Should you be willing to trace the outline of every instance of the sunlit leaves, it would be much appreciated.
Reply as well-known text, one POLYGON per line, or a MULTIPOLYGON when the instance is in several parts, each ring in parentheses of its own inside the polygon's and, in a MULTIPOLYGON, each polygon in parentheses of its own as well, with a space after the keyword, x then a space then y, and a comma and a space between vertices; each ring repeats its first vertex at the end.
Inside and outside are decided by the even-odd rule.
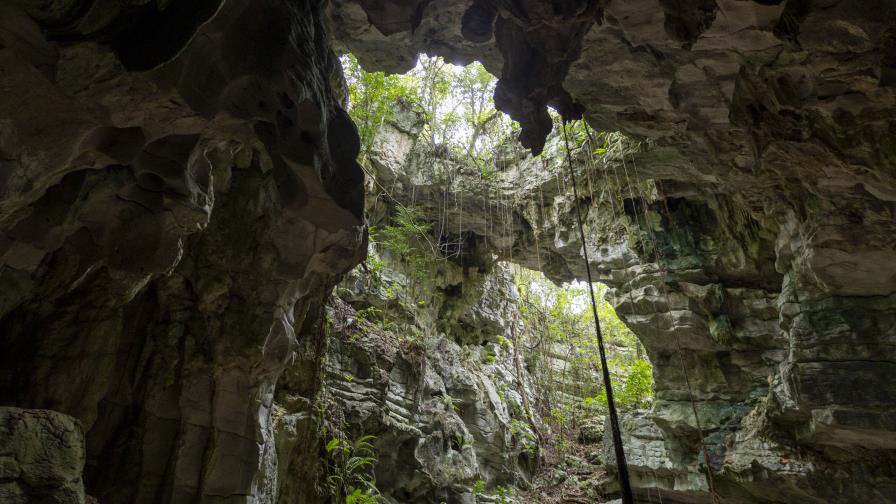
MULTIPOLYGON (((599 381, 600 360, 592 308, 586 284, 568 284, 561 287, 546 280, 540 273, 521 270, 517 274, 517 284, 523 301, 523 315, 529 332, 545 337, 550 344, 558 344, 569 348, 569 359, 573 368, 568 372, 588 388, 582 405, 587 409, 605 407, 607 402, 605 392, 599 381)), ((608 352, 608 366, 612 377, 617 406, 642 407, 649 405, 653 395, 652 365, 640 355, 640 343, 617 315, 614 309, 603 297, 607 287, 596 283, 597 310, 601 328, 608 352)))
POLYGON ((433 148, 439 148, 480 167, 483 172, 489 172, 495 161, 496 149, 515 135, 519 126, 507 116, 494 108, 493 99, 496 80, 478 61, 462 67, 449 64, 439 57, 420 55, 417 66, 405 75, 386 75, 381 72, 365 72, 350 53, 342 58, 349 90, 349 112, 358 126, 362 143, 362 157, 366 155, 378 132, 385 122, 395 119, 396 107, 400 102, 422 114, 423 128, 418 140, 424 140, 433 148))
POLYGON ((342 61, 348 87, 349 99, 349 112, 358 128, 362 146, 362 157, 366 155, 378 130, 387 121, 394 120, 396 104, 400 99, 410 103, 419 101, 420 83, 413 75, 386 75, 382 72, 367 72, 363 70, 354 55, 348 54, 342 57, 342 61))

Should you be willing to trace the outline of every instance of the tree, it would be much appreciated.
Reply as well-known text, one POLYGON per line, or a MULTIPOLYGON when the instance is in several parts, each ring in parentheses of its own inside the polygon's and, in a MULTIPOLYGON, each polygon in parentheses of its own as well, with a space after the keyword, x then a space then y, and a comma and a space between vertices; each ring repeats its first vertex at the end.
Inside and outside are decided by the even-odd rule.
POLYGON ((439 146, 477 165, 484 171, 489 171, 488 165, 494 163, 497 148, 514 135, 518 125, 507 116, 494 108, 493 96, 497 80, 478 61, 463 67, 452 65, 441 58, 421 55, 415 68, 405 75, 386 75, 381 72, 365 72, 353 56, 347 55, 342 59, 348 85, 350 102, 349 112, 358 126, 362 144, 361 161, 365 159, 376 134, 385 122, 394 119, 395 103, 399 101, 422 111, 424 122, 422 137, 426 139, 431 148, 439 146))
POLYGON ((451 95, 452 87, 452 76, 444 60, 440 57, 429 57, 421 54, 414 72, 421 83, 420 103, 425 113, 425 130, 428 134, 431 146, 447 142, 453 128, 459 120, 455 113, 456 106, 449 110, 442 110, 451 95))
MULTIPOLYGON (((561 346, 567 347, 566 359, 572 366, 565 372, 583 386, 580 391, 564 391, 582 398, 585 409, 596 406, 605 407, 607 403, 605 391, 599 379, 600 363, 598 342, 594 329, 594 321, 587 289, 581 284, 556 285, 548 281, 539 273, 521 270, 517 274, 517 283, 522 301, 522 311, 529 339, 537 341, 542 352, 561 346)), ((608 353, 608 364, 615 388, 617 405, 624 407, 642 407, 649 404, 653 396, 652 366, 641 354, 639 341, 617 315, 611 305, 605 299, 606 285, 596 284, 598 316, 608 353)), ((550 388, 558 385, 553 376, 542 380, 542 386, 550 388)), ((565 413, 563 421, 575 420, 565 413)))
MULTIPOLYGON (((458 78, 458 91, 462 98, 464 119, 470 126, 472 130, 467 141, 466 155, 471 157, 480 155, 482 151, 479 140, 483 135, 492 136, 500 131, 496 128, 490 128, 490 126, 499 124, 502 114, 494 108, 492 99, 496 82, 495 78, 485 70, 481 64, 475 62, 462 69, 458 78)), ((486 150, 494 145, 482 145, 486 150)), ((482 142, 488 144, 493 142, 482 142)))
POLYGON ((354 55, 348 54, 342 57, 342 61, 349 92, 349 113, 358 127, 362 147, 360 158, 362 162, 366 159, 377 133, 384 123, 395 118, 395 102, 415 103, 420 101, 420 84, 415 75, 386 75, 382 72, 368 72, 362 69, 354 55))

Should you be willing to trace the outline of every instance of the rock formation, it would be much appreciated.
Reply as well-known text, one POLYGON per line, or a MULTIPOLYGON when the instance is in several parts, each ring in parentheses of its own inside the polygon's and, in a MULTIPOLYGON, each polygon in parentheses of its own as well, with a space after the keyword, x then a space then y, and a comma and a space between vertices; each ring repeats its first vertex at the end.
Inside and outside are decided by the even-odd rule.
MULTIPOLYGON (((363 257, 362 174, 356 162, 358 138, 333 86, 342 77, 316 2, 244 1, 208 2, 5 2, 0 9, 0 356, 0 399, 8 416, 43 418, 35 409, 53 410, 72 417, 48 426, 80 423, 86 448, 84 489, 101 502, 273 502, 277 495, 276 458, 270 411, 277 379, 287 365, 308 370, 306 379, 293 386, 311 400, 317 393, 322 306, 334 283, 363 257)), ((84 502, 79 482, 63 481, 85 456, 73 442, 64 466, 48 469, 48 483, 64 485, 67 502, 84 502)), ((25 493, 35 488, 21 460, 25 493)))
POLYGON ((0 409, 0 498, 3 502, 13 504, 37 501, 71 504, 84 501, 84 490, 82 480, 85 456, 85 444, 83 432, 75 419, 57 412, 42 410, 25 410, 7 407, 0 409))
MULTIPOLYGON (((896 394, 884 378, 893 372, 894 250, 894 156, 896 96, 893 85, 893 31, 896 9, 891 2, 756 2, 750 1, 674 2, 646 1, 577 2, 548 12, 531 2, 496 2, 494 31, 478 28, 472 37, 470 19, 482 19, 480 3, 430 2, 414 5, 413 27, 382 31, 391 18, 361 2, 335 1, 331 9, 340 41, 370 67, 394 70, 406 67, 421 49, 461 61, 480 59, 513 90, 521 85, 512 66, 525 54, 533 67, 526 93, 509 106, 498 91, 495 102, 524 125, 523 141, 539 151, 542 143, 532 141, 544 95, 569 96, 595 128, 622 132, 640 144, 602 165, 595 179, 624 199, 611 209, 637 227, 633 235, 600 225, 600 206, 586 200, 567 204, 589 205, 594 267, 614 287, 617 310, 642 340, 655 366, 658 400, 651 417, 627 423, 636 487, 661 491, 665 499, 705 500, 708 487, 701 474, 708 461, 715 474, 716 491, 728 502, 779 501, 791 502, 886 501, 894 488, 893 410, 896 394), (532 41, 556 32, 564 26, 556 46, 532 41), (499 25, 514 24, 517 36, 501 37, 499 25), (539 73, 545 59, 555 65, 549 79, 539 73), (690 406, 692 396, 702 424, 698 430, 690 406), (707 445, 710 461, 702 459, 701 445, 707 445), (557 45, 576 54, 558 54, 557 45)), ((541 235, 537 249, 546 245, 560 255, 539 253, 546 272, 557 278, 581 277, 576 239, 567 211, 555 232, 541 235)), ((519 239, 497 247, 527 261, 538 221, 519 209, 519 239)), ((578 108, 557 103, 567 117, 578 108)))
MULTIPOLYGON (((467 282, 462 291, 437 289, 438 281, 429 286, 425 306, 409 303, 410 311, 371 286, 370 280, 354 273, 340 289, 329 310, 332 327, 324 380, 325 417, 333 433, 355 439, 364 435, 375 435, 378 455, 375 471, 378 490, 392 502, 423 502, 469 503, 476 502, 474 488, 479 481, 483 491, 500 485, 526 486, 538 459, 538 443, 532 423, 541 421, 530 417, 525 403, 535 401, 535 390, 518 353, 514 353, 508 343, 514 331, 508 321, 519 323, 515 286, 507 268, 497 267, 480 282, 467 282), (465 343, 456 341, 442 330, 470 335, 469 324, 477 325, 479 339, 465 343), (341 299, 346 298, 357 306, 380 306, 383 311, 366 309, 356 310, 341 299), (438 328, 428 325, 438 319, 438 328)), ((401 265, 390 260, 382 272, 400 282, 401 265)), ((390 283, 389 291, 406 293, 400 283, 390 283)), ((447 262, 438 267, 445 273, 458 268, 447 262)), ((458 278, 452 274, 435 278, 458 278)))
POLYGON ((511 162, 515 184, 532 182, 527 197, 498 203, 459 178, 432 180, 433 191, 471 192, 467 214, 508 216, 457 225, 467 267, 476 269, 488 253, 540 268, 556 280, 582 277, 582 267, 570 209, 587 205, 592 264, 614 291, 617 310, 641 339, 654 364, 658 400, 649 416, 626 420, 626 439, 636 487, 665 501, 707 501, 706 464, 725 502, 885 502, 896 493, 896 391, 891 378, 896 370, 896 7, 891 0, 577 0, 547 3, 534 0, 334 0, 325 6, 315 1, 248 0, 58 1, 13 0, 0 6, 0 340, 1 494, 22 501, 85 502, 85 492, 103 502, 274 502, 313 502, 313 488, 290 486, 289 477, 314 479, 317 434, 313 408, 323 364, 322 309, 332 287, 364 254, 362 174, 357 164, 358 140, 338 92, 341 76, 330 46, 349 47, 369 69, 406 70, 421 50, 459 61, 480 60, 501 79, 495 103, 522 123, 522 144, 540 152, 551 128, 546 104, 570 118, 583 114, 594 128, 628 135, 594 167, 580 154, 580 181, 590 174, 598 199, 574 201, 561 185, 540 204, 557 170, 530 158, 511 162), (274 393, 290 402, 288 424, 273 422, 274 393), (52 467, 34 453, 33 441, 57 452, 52 467), (702 425, 696 429, 691 397, 702 425))

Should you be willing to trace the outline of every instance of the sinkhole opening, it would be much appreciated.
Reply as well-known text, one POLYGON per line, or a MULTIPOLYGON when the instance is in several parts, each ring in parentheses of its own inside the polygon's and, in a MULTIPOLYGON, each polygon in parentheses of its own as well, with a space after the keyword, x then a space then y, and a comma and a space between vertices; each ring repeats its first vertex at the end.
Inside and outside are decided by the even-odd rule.
POLYGON ((362 146, 359 161, 365 173, 365 211, 369 237, 367 257, 335 290, 326 325, 330 349, 327 353, 323 407, 328 438, 326 466, 333 495, 383 493, 409 501, 460 491, 497 499, 501 494, 539 492, 538 476, 571 455, 581 458, 596 475, 603 460, 596 454, 603 445, 608 403, 594 322, 595 311, 602 329, 616 405, 622 412, 650 409, 654 396, 652 365, 645 349, 613 307, 626 304, 605 281, 618 283, 630 254, 616 244, 629 239, 633 246, 645 247, 636 230, 648 219, 642 203, 650 198, 646 188, 601 160, 604 155, 623 155, 638 147, 619 134, 593 131, 582 120, 565 126, 554 112, 555 130, 542 153, 533 155, 518 143, 519 125, 492 105, 496 79, 478 62, 462 67, 422 54, 413 70, 403 75, 366 72, 351 54, 343 56, 348 110, 358 128, 362 146), (585 249, 595 274, 596 304, 592 310, 581 240, 576 227, 576 210, 584 212, 585 249), (353 457, 364 463, 353 469, 343 463, 353 457), (571 174, 578 180, 578 197, 574 196, 571 174))

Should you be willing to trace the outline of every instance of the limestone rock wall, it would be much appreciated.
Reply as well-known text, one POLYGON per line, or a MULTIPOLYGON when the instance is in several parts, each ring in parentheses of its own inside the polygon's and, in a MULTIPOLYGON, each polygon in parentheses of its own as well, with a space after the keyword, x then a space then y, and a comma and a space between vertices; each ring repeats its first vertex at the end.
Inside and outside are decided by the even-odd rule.
MULTIPOLYGON (((65 478, 86 458, 83 489, 102 503, 175 502, 274 502, 277 496, 277 461, 271 412, 275 384, 286 367, 312 370, 289 386, 312 399, 319 387, 322 306, 336 280, 364 256, 362 173, 355 160, 358 137, 333 86, 342 76, 329 45, 318 2, 245 1, 169 2, 32 2, 25 0, 0 5, 0 384, 0 403, 21 408, 55 410, 83 427, 82 453, 69 455, 61 446, 57 457, 71 457, 65 478)), ((64 490, 73 503, 85 498, 73 478, 64 490)))
POLYGON ((339 41, 330 41, 319 3, 270 0, 47 2, 15 0, 0 7, 0 403, 26 410, 49 409, 80 421, 87 443, 84 488, 103 502, 272 502, 282 484, 273 475, 311 472, 307 458, 293 457, 285 470, 276 457, 313 438, 314 426, 306 413, 320 384, 323 300, 339 276, 363 256, 363 188, 356 135, 333 87, 340 80, 330 44, 349 46, 366 65, 393 70, 407 68, 421 49, 463 61, 479 59, 501 79, 495 103, 522 123, 522 144, 540 152, 550 129, 547 103, 571 118, 583 113, 595 127, 630 135, 595 168, 581 161, 582 180, 592 174, 591 201, 573 201, 548 160, 513 158, 521 177, 497 180, 529 195, 513 199, 451 164, 416 183, 434 197, 470 193, 464 211, 440 213, 449 246, 460 244, 461 267, 476 272, 490 253, 538 267, 557 279, 582 276, 570 209, 588 204, 588 245, 600 278, 616 288, 617 309, 641 338, 654 363, 659 398, 650 417, 627 424, 637 486, 663 492, 665 500, 707 500, 701 465, 712 464, 722 497, 736 501, 885 502, 894 494, 894 354, 896 118, 896 8, 890 0, 685 1, 645 0, 382 1, 338 0, 327 3, 328 24, 339 41), (291 400, 289 436, 275 444, 271 412, 276 384, 291 400), (702 461, 689 396, 694 395, 711 459, 702 461))
MULTIPOLYGON (((333 323, 331 343, 325 368, 325 416, 334 431, 353 439, 365 435, 375 435, 378 458, 375 471, 377 486, 388 502, 402 503, 429 502, 466 503, 478 502, 474 489, 478 480, 487 490, 498 486, 526 486, 537 463, 538 443, 525 411, 523 393, 533 402, 535 396, 528 375, 522 367, 516 367, 512 350, 499 344, 460 344, 444 334, 422 340, 404 339, 400 336, 407 329, 395 328, 384 330, 375 322, 368 321, 337 297, 329 311, 333 323)), ((492 291, 485 293, 497 296, 504 294, 492 291)))
POLYGON ((85 441, 81 426, 74 418, 56 412, 44 410, 26 410, 4 406, 0 411, 0 498, 4 503, 19 504, 34 502, 53 502, 63 504, 84 504, 85 498, 82 476, 85 458, 85 441))
MULTIPOLYGON (((832 202, 815 195, 807 200, 775 199, 766 191, 761 208, 751 205, 751 187, 737 193, 711 192, 720 188, 666 179, 668 163, 683 163, 658 141, 639 141, 611 135, 606 154, 591 157, 595 145, 587 143, 572 154, 582 200, 572 201, 561 137, 550 136, 540 159, 509 149, 487 177, 477 168, 438 155, 408 139, 413 112, 393 128, 386 127, 370 156, 373 167, 390 194, 425 207, 448 243, 462 243, 472 258, 491 255, 541 270, 558 281, 585 276, 573 211, 577 203, 585 210, 589 255, 598 279, 611 285, 610 297, 619 314, 642 340, 654 366, 657 400, 649 415, 624 421, 634 483, 643 494, 675 501, 706 501, 708 488, 702 446, 707 445, 717 490, 726 501, 843 502, 856 498, 886 503, 895 475, 887 416, 895 397, 884 376, 890 364, 892 294, 879 283, 888 278, 887 265, 869 258, 890 253, 877 234, 889 219, 872 217, 868 208, 850 222, 870 235, 847 237, 835 229, 848 217, 820 210, 832 202), (834 269, 839 272, 842 288, 832 285, 834 269), (837 251, 823 245, 829 232, 837 251), (692 409, 692 397, 700 420, 699 430, 692 409), (874 283, 863 272, 873 271, 874 283)), ((845 197, 857 210, 867 204, 889 215, 893 205, 851 194, 845 197)))
MULTIPOLYGON (((328 307, 328 347, 324 369, 323 417, 328 436, 354 439, 373 434, 378 455, 375 471, 377 487, 389 503, 472 503, 499 487, 526 487, 539 461, 540 441, 536 432, 544 426, 534 406, 539 396, 521 352, 514 350, 514 339, 523 329, 517 289, 509 266, 491 261, 470 266, 462 255, 444 256, 428 247, 428 240, 439 240, 432 231, 427 238, 415 233, 407 238, 418 241, 418 251, 399 254, 380 241, 372 244, 367 262, 344 278, 328 307), (415 253, 425 257, 408 260, 415 253)), ((385 208, 373 190, 367 204, 380 207, 371 214, 372 225, 382 228, 395 207, 385 208)), ((432 216, 425 211, 420 214, 427 224, 432 216)), ((400 177, 406 176, 400 166, 393 166, 400 177)), ((395 138, 385 129, 381 138, 395 138)))

